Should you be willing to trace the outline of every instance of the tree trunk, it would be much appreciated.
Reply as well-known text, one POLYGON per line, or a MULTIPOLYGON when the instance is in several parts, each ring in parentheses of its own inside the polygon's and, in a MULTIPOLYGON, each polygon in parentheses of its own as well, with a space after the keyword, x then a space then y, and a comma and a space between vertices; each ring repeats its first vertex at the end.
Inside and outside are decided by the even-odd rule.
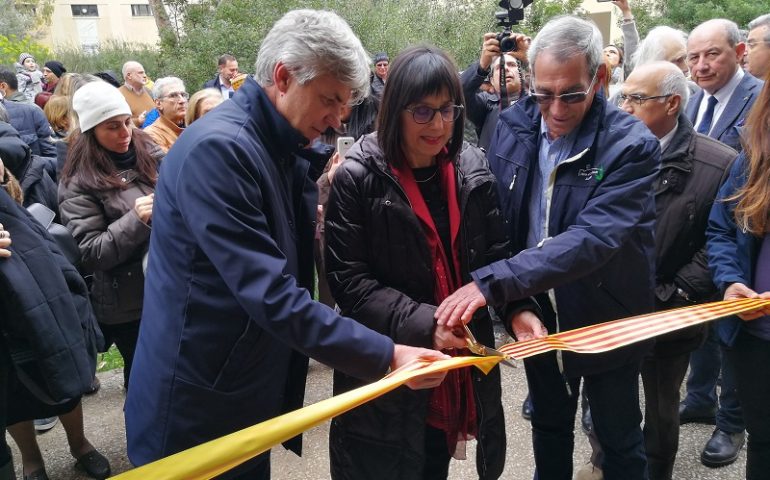
POLYGON ((148 0, 148 2, 151 7, 159 35, 162 41, 171 41, 176 44, 176 37, 174 33, 174 30, 171 24, 166 10, 162 0, 148 0))

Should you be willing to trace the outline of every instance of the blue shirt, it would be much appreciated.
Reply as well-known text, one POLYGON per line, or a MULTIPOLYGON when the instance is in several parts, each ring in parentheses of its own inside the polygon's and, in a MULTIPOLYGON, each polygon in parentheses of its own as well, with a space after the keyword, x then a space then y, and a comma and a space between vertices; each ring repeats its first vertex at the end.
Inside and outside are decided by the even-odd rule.
POLYGON ((574 146, 577 136, 577 128, 565 136, 553 140, 549 137, 546 122, 541 118, 538 164, 539 174, 533 177, 533 195, 532 200, 529 204, 529 231, 527 237, 526 248, 536 247, 545 238, 546 224, 546 210, 547 206, 546 192, 551 174, 557 165, 568 157, 574 146))

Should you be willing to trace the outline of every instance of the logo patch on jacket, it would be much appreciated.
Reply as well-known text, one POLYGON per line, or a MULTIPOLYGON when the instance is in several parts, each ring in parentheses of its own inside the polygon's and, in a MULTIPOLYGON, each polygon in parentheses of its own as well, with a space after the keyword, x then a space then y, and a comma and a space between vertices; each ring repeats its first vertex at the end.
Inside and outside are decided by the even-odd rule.
POLYGON ((578 171, 578 176, 584 178, 585 181, 589 181, 593 178, 595 178, 597 182, 602 180, 604 176, 604 171, 603 167, 591 167, 590 165, 586 165, 586 167, 578 171))

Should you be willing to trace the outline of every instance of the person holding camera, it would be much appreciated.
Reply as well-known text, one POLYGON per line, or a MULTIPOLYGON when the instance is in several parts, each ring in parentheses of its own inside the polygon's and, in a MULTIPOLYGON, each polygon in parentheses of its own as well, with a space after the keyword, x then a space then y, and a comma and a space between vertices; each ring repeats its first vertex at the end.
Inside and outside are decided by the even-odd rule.
POLYGON ((476 128, 478 137, 478 146, 486 150, 489 146, 500 112, 518 100, 523 90, 519 67, 526 59, 530 38, 521 34, 513 34, 502 42, 516 47, 512 50, 501 49, 500 35, 492 32, 485 34, 479 61, 468 67, 460 76, 466 102, 466 114, 476 128), (501 90, 500 73, 503 69, 499 63, 504 57, 505 87, 509 101, 507 105, 501 105, 501 90), (487 79, 491 79, 492 93, 479 90, 481 86, 487 79))

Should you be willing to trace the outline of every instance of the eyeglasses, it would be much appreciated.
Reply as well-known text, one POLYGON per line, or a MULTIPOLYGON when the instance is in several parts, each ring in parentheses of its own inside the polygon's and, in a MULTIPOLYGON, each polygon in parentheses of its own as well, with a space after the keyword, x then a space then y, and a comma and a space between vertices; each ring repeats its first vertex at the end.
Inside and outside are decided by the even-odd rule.
POLYGON ((632 94, 628 95, 624 94, 620 94, 619 97, 622 103, 629 101, 638 105, 643 105, 645 101, 655 99, 664 98, 668 98, 674 94, 659 95, 653 96, 644 96, 636 94, 632 94))
POLYGON ((594 85, 599 71, 597 70, 587 90, 583 92, 578 92, 566 93, 558 95, 538 93, 531 91, 530 96, 539 104, 545 104, 550 103, 557 99, 566 104, 576 104, 585 101, 587 97, 594 85))
POLYGON ((770 41, 764 40, 760 40, 758 41, 754 40, 750 40, 746 42, 746 45, 749 50, 751 50, 763 44, 770 45, 770 41))
POLYGON ((434 118, 436 113, 439 112, 443 121, 446 122, 454 122, 460 115, 464 107, 461 105, 448 105, 435 109, 425 105, 419 105, 412 108, 406 108, 405 110, 411 113, 415 122, 419 124, 426 124, 431 122, 434 118))
POLYGON ((161 98, 178 99, 185 99, 185 100, 189 99, 189 94, 186 92, 173 92, 168 94, 161 97, 161 98))

